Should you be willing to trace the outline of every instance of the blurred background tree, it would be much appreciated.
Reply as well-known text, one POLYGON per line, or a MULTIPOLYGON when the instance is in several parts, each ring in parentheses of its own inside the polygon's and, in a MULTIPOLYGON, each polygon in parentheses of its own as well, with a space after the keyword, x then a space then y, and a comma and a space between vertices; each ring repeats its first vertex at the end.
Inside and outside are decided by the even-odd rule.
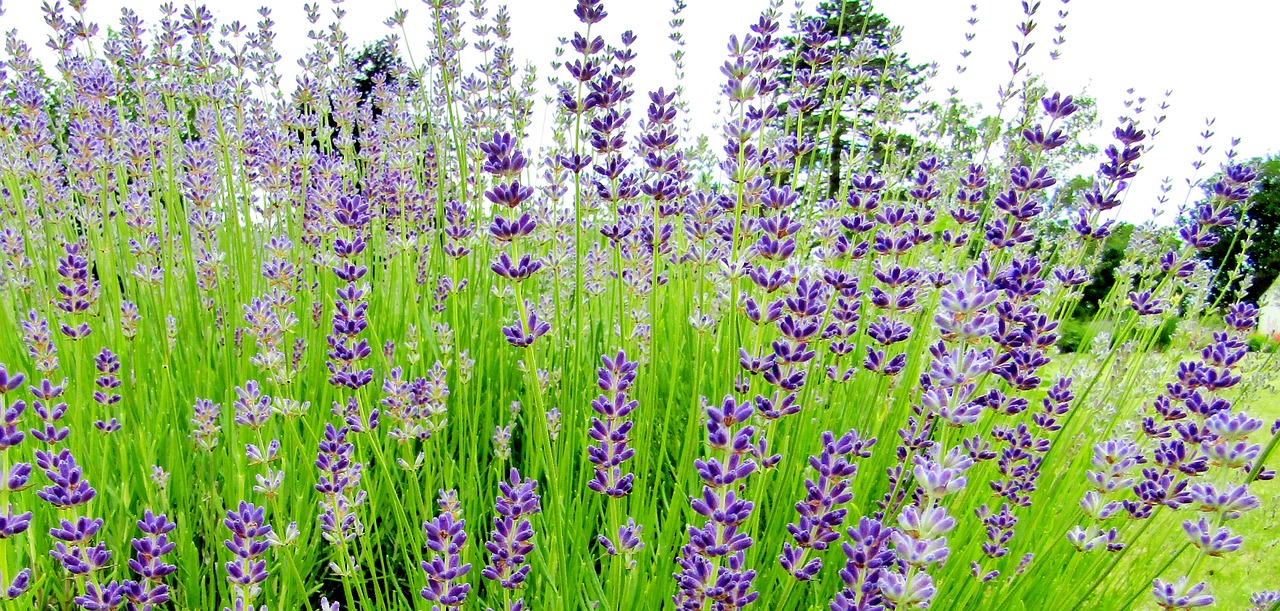
MULTIPOLYGON (((1230 231, 1217 228, 1218 243, 1203 254, 1213 268, 1219 270, 1214 280, 1214 295, 1219 295, 1224 291, 1239 290, 1244 276, 1252 276, 1252 282, 1243 289, 1243 299, 1256 304, 1280 274, 1280 154, 1265 158, 1258 158, 1251 162, 1259 174, 1255 192, 1240 224, 1252 231, 1251 236, 1245 228, 1230 231), (1229 273, 1237 267, 1237 261, 1242 251, 1245 257, 1238 274, 1229 273)), ((1205 183, 1213 184, 1216 178, 1205 183)), ((1229 302, 1229 297, 1221 302, 1229 302)))
POLYGON ((821 172, 827 198, 838 195, 842 174, 841 161, 849 155, 870 154, 873 167, 880 167, 888 157, 909 158, 915 140, 882 122, 885 117, 903 118, 922 91, 924 65, 913 65, 906 55, 895 49, 898 34, 887 17, 873 11, 869 2, 861 0, 823 0, 804 18, 816 26, 803 29, 804 35, 783 38, 782 45, 786 52, 781 68, 781 81, 789 87, 796 79, 816 78, 821 83, 804 108, 784 106, 778 120, 788 133, 811 137, 816 147, 799 161, 800 172, 821 172), (812 64, 815 39, 823 42, 816 48, 831 55, 826 61, 812 64))

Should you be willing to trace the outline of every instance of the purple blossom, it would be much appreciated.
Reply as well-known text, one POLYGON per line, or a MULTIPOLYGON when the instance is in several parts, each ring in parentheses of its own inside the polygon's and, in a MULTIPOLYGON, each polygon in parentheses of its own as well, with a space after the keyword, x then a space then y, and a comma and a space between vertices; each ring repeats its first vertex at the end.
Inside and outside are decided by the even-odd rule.
POLYGON ((33 515, 30 511, 18 514, 13 514, 13 507, 10 505, 5 508, 4 512, 0 513, 0 540, 9 539, 28 530, 33 515))
POLYGON ((206 451, 210 452, 218 445, 218 433, 222 430, 219 424, 220 414, 220 406, 207 399, 197 399, 194 408, 194 418, 190 421, 194 428, 191 435, 197 446, 206 451))
POLYGON ((613 556, 621 555, 627 568, 633 568, 637 565, 633 557, 639 550, 643 549, 644 545, 640 538, 643 527, 636 524, 633 518, 628 517, 626 523, 619 526, 616 541, 603 534, 597 536, 597 541, 605 550, 606 554, 613 556))
POLYGON ((525 348, 530 347, 540 338, 551 330, 551 325, 540 319, 532 303, 525 301, 524 308, 528 313, 522 320, 518 315, 515 323, 511 325, 502 327, 502 331, 508 343, 517 348, 525 348))
POLYGON ((1219 557, 1238 550, 1243 543, 1243 536, 1233 536, 1230 530, 1225 527, 1213 527, 1202 517, 1198 522, 1184 521, 1182 527, 1193 544, 1206 554, 1219 557))
POLYGON ((140 608, 144 608, 148 605, 159 605, 169 600, 168 586, 162 583, 163 578, 176 571, 176 565, 166 563, 162 558, 176 549, 176 544, 169 539, 168 535, 176 526, 163 515, 155 515, 149 510, 144 513, 143 519, 137 522, 137 526, 147 536, 131 540, 131 545, 135 551, 135 557, 128 561, 128 566, 142 581, 126 580, 122 585, 130 602, 140 608))
POLYGON ((499 482, 499 493, 495 505, 496 515, 493 519, 493 529, 489 539, 484 546, 491 556, 480 574, 487 579, 497 582, 500 587, 509 590, 517 590, 523 585, 531 569, 525 559, 534 549, 533 539, 534 533, 529 517, 541 512, 536 480, 521 479, 517 469, 511 468, 508 479, 499 482))
POLYGON ((754 540, 740 529, 752 512, 754 503, 739 496, 736 484, 758 470, 760 460, 776 464, 780 457, 763 457, 764 440, 754 443, 755 427, 738 425, 751 418, 754 410, 749 402, 738 402, 730 395, 718 406, 706 405, 708 444, 712 451, 728 457, 695 460, 694 467, 704 482, 701 497, 690 497, 691 509, 706 520, 702 526, 688 525, 688 541, 682 548, 677 562, 679 569, 675 576, 679 590, 673 600, 682 609, 702 609, 709 601, 727 597, 736 608, 753 603, 760 593, 750 590, 757 572, 745 567, 745 550, 753 545, 754 540), (724 561, 718 569, 714 568, 712 558, 724 561))
MULTIPOLYGON (((0 422, 0 452, 4 452, 21 444, 26 435, 20 429, 22 417, 27 407, 26 401, 17 400, 8 405, 4 405, 3 399, 0 399, 0 422)), ((17 378, 20 383, 21 379, 20 373, 17 378)), ((4 372, 1 368, 0 373, 4 372)))
POLYGON ((223 524, 230 533, 232 538, 222 541, 227 548, 236 558, 224 564, 227 575, 227 579, 238 599, 251 601, 261 593, 261 584, 267 579, 266 560, 261 558, 270 547, 269 537, 273 532, 272 527, 265 522, 265 509, 240 500, 237 510, 227 510, 223 524))
MULTIPOLYGON (((22 596, 30 586, 31 573, 30 569, 24 568, 14 575, 2 594, 0 594, 0 599, 14 600, 22 596)), ((4 575, 0 574, 0 585, 4 585, 4 575)))
POLYGON ((85 584, 85 593, 74 598, 74 602, 85 611, 111 611, 123 605, 125 588, 119 582, 113 581, 100 585, 91 581, 85 584))
POLYGON ((887 576, 896 570, 897 558, 887 545, 893 529, 884 527, 877 519, 862 517, 857 526, 847 528, 848 541, 841 545, 846 558, 846 564, 838 573, 845 586, 835 597, 830 606, 831 611, 859 611, 883 608, 884 598, 880 588, 887 582, 887 576))
POLYGON ((355 446, 346 439, 350 431, 348 427, 335 428, 332 424, 326 423, 324 433, 319 445, 315 466, 321 472, 315 488, 324 498, 320 504, 322 510, 319 519, 322 536, 329 543, 341 546, 363 533, 363 527, 355 511, 365 500, 366 492, 359 487, 364 468, 363 464, 355 461, 355 446))
POLYGON ((841 506, 853 499, 849 481, 857 474, 857 466, 850 461, 871 456, 870 448, 876 443, 875 438, 865 440, 854 430, 850 430, 838 439, 829 431, 822 433, 823 448, 821 454, 809 457, 809 464, 818 474, 818 480, 805 479, 806 498, 794 505, 799 516, 797 522, 786 526, 798 545, 792 546, 790 542, 784 543, 780 561, 783 567, 797 579, 806 581, 814 578, 822 568, 822 558, 816 557, 805 561, 810 549, 821 552, 839 539, 839 533, 848 511, 841 506))
POLYGON ((25 379, 25 374, 16 371, 11 374, 7 367, 2 363, 0 363, 0 396, 20 388, 25 379))
POLYGON ((466 542, 465 521, 460 516, 460 507, 455 507, 456 501, 450 502, 457 497, 452 491, 441 491, 440 505, 442 509, 441 515, 423 524, 427 546, 433 553, 431 559, 420 564, 428 579, 428 585, 419 592, 422 597, 433 604, 433 611, 462 608, 472 586, 463 580, 471 568, 471 563, 463 563, 461 554, 466 542))
POLYGON ((1191 586, 1187 577, 1183 576, 1171 583, 1157 578, 1153 581, 1152 594, 1156 600, 1156 604, 1162 608, 1170 610, 1183 610, 1210 605, 1214 602, 1214 597, 1204 593, 1208 584, 1202 581, 1191 586))
POLYGON ((83 469, 77 465, 75 459, 69 450, 63 449, 56 453, 37 450, 35 454, 36 464, 50 480, 52 484, 37 491, 37 496, 59 509, 70 509, 87 503, 95 497, 98 492, 83 478, 83 469))
POLYGON ((260 428, 268 422, 273 412, 271 408, 271 397, 266 395, 261 392, 258 382, 254 380, 249 380, 244 387, 235 387, 237 398, 234 404, 236 411, 235 422, 239 425, 251 428, 255 430, 260 428))

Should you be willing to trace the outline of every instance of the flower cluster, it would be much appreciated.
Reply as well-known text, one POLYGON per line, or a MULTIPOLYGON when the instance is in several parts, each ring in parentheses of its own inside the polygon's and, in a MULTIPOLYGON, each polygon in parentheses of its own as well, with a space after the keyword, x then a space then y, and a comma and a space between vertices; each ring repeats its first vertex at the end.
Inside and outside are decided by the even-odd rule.
POLYGON ((347 549, 346 544, 362 534, 364 530, 356 511, 363 503, 368 493, 359 487, 365 466, 355 460, 355 445, 346 440, 350 430, 347 426, 338 428, 326 423, 315 464, 321 474, 315 488, 325 499, 320 503, 322 511, 319 518, 322 535, 330 544, 340 546, 342 564, 332 562, 329 568, 339 575, 351 574, 359 568, 347 549))
POLYGON ((165 561, 164 557, 176 549, 176 544, 170 540, 168 534, 177 526, 164 515, 155 515, 149 509, 137 523, 137 527, 144 533, 145 537, 129 541, 135 552, 135 557, 129 560, 127 564, 131 571, 137 575, 140 581, 128 580, 121 583, 124 595, 132 605, 140 609, 146 609, 152 606, 164 604, 170 600, 169 587, 162 582, 164 578, 176 571, 176 566, 165 561))
POLYGON ((330 378, 329 384, 356 390, 372 382, 373 368, 360 369, 358 365, 372 353, 367 339, 358 337, 368 326, 366 315, 368 304, 365 299, 369 291, 368 285, 359 283, 368 274, 368 268, 356 260, 366 249, 367 243, 364 233, 372 217, 368 202, 360 195, 340 195, 332 216, 335 223, 349 231, 354 237, 335 239, 333 249, 338 258, 332 269, 335 276, 346 285, 337 289, 331 333, 327 336, 330 378))
POLYGON ((597 370, 597 382, 602 394, 592 401, 591 406, 598 416, 592 418, 588 434, 594 443, 587 448, 588 459, 594 466, 595 472, 593 478, 587 483, 590 489, 598 493, 617 498, 626 496, 631 492, 634 474, 623 474, 622 467, 635 453, 635 449, 629 446, 631 430, 634 424, 629 417, 639 403, 629 398, 628 391, 635 382, 638 362, 628 361, 624 352, 620 351, 615 357, 602 356, 603 366, 597 370))
POLYGON ((806 498, 794 505, 799 517, 796 523, 787 525, 787 530, 797 544, 784 543, 779 559, 783 567, 796 579, 807 581, 815 578, 822 568, 821 556, 806 560, 810 550, 822 552, 838 540, 848 510, 841 506, 853 499, 849 481, 857 474, 857 467, 851 460, 870 457, 870 449, 876 442, 875 438, 863 440, 855 430, 850 430, 837 439, 830 431, 822 433, 823 450, 820 454, 809 458, 809 464, 818 473, 818 480, 805 479, 806 498))
POLYGON ((223 541, 224 545, 236 558, 224 564, 227 580, 232 588, 236 607, 252 606, 253 600, 262 594, 261 584, 268 578, 267 565, 264 555, 271 545, 268 539, 273 532, 272 526, 265 522, 265 509, 241 500, 236 510, 227 510, 223 524, 232 537, 223 541))
POLYGON ((443 365, 438 360, 428 372, 428 376, 406 381, 402 369, 398 367, 392 369, 382 388, 385 395, 381 402, 385 414, 395 423, 388 435, 400 443, 406 443, 413 439, 425 440, 443 429, 447 423, 446 415, 449 390, 446 379, 447 373, 443 365))
POLYGON ((466 544, 465 520, 461 518, 461 507, 457 500, 456 490, 441 491, 438 503, 442 512, 439 516, 423 524, 427 546, 434 554, 431 560, 422 562, 421 567, 428 577, 428 585, 419 592, 424 599, 433 603, 433 611, 443 611, 462 608, 471 589, 471 585, 463 580, 471 568, 471 563, 463 563, 461 553, 466 544))
MULTIPOLYGON (((526 562, 528 555, 534 551, 534 531, 529 517, 541 512, 540 498, 536 491, 538 482, 527 478, 522 480, 517 470, 512 468, 507 479, 499 481, 499 494, 495 503, 496 514, 492 521, 493 529, 484 546, 491 556, 481 572, 482 577, 496 582, 503 590, 519 590, 528 578, 531 568, 526 562)), ((523 599, 518 599, 509 609, 523 608, 523 599)))
POLYGON ((701 496, 690 497, 692 510, 706 520, 702 526, 688 525, 688 541, 681 549, 675 576, 679 590, 673 598, 677 608, 688 610, 707 609, 714 603, 722 608, 737 609, 755 601, 760 593, 751 589, 757 571, 745 567, 746 551, 755 541, 740 528, 750 516, 755 504, 741 497, 738 492, 745 480, 760 468, 758 458, 765 441, 754 442, 755 426, 741 426, 752 418, 754 410, 750 403, 736 401, 730 394, 719 406, 707 405, 705 409, 708 447, 719 456, 696 460, 694 464, 703 485, 701 496))

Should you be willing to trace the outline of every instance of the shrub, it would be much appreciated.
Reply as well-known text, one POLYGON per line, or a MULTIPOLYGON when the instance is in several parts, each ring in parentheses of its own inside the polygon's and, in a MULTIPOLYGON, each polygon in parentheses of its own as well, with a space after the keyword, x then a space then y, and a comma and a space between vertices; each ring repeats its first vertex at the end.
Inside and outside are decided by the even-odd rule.
POLYGON ((57 65, 42 68, 17 33, 8 34, 0 90, 0 327, 0 469, 0 573, 12 608, 334 609, 828 609, 1185 608, 1244 593, 1240 584, 1203 582, 1219 561, 1262 548, 1233 521, 1260 506, 1278 428, 1249 416, 1244 403, 1265 365, 1245 355, 1257 309, 1227 303, 1221 330, 1156 355, 1176 316, 1203 321, 1210 272, 1198 257, 1250 192, 1254 170, 1229 163, 1175 231, 1137 229, 1087 332, 1069 322, 1154 125, 1135 115, 1114 128, 1095 177, 1079 180, 1073 205, 1060 204, 1057 177, 1082 152, 1078 130, 1090 121, 1075 97, 1046 89, 1027 69, 1037 4, 1028 3, 996 116, 909 97, 893 42, 844 44, 824 28, 843 19, 798 19, 787 28, 773 9, 728 43, 721 134, 692 134, 679 127, 688 104, 677 87, 634 95, 632 35, 606 41, 592 28, 607 16, 598 0, 577 3, 580 22, 550 86, 555 138, 536 152, 526 137, 538 80, 515 64, 507 12, 431 0, 428 52, 402 63, 383 50, 353 56, 340 24, 308 6, 313 42, 295 89, 283 91, 270 11, 254 29, 216 23, 206 7, 164 5, 159 23, 146 25, 129 9, 104 41, 77 2, 46 8, 57 65), (833 111, 860 116, 831 129, 833 111), (366 59, 380 67, 370 80, 358 75, 366 59))

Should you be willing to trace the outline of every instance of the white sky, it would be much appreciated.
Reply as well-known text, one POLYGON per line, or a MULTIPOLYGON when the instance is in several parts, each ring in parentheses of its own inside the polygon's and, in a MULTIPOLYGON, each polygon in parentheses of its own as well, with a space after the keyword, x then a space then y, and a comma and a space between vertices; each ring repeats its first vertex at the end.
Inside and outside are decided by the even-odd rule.
MULTIPOLYGON (((1029 60, 1031 70, 1044 74, 1050 87, 1066 92, 1085 90, 1098 101, 1104 128, 1093 140, 1105 144, 1131 88, 1145 98, 1149 117, 1167 89, 1173 91, 1168 117, 1119 216, 1130 221, 1150 218, 1162 177, 1174 178, 1173 205, 1183 200, 1206 117, 1215 117, 1213 149, 1201 177, 1219 166, 1231 136, 1242 137, 1239 149, 1243 158, 1280 152, 1280 125, 1275 102, 1280 96, 1273 46, 1280 17, 1280 3, 1269 0, 1217 0, 1210 9, 1202 2, 1183 0, 1075 0, 1070 3, 1062 58, 1053 62, 1048 57, 1061 0, 1043 0, 1033 38, 1038 43, 1029 60)), ((970 0, 879 0, 874 8, 905 29, 902 49, 917 63, 936 61, 939 65, 938 92, 956 84, 966 101, 992 106, 998 85, 1005 82, 1022 7, 1017 0, 978 1, 976 41, 965 44, 970 0), (963 48, 973 49, 966 74, 956 77, 954 67, 963 48)), ((686 86, 696 133, 711 134, 728 36, 743 33, 765 6, 766 0, 685 0, 686 86)), ((605 0, 609 16, 597 29, 611 43, 627 28, 638 34, 635 85, 639 101, 649 90, 674 84, 668 28, 671 0, 605 0)), ((574 0, 510 0, 514 45, 518 62, 533 61, 545 79, 558 37, 570 35, 580 25, 572 14, 574 0)), ((285 73, 296 74, 295 60, 306 51, 308 29, 299 0, 226 0, 207 3, 220 23, 236 19, 253 26, 258 6, 272 6, 285 73)), ((427 5, 406 0, 362 0, 345 2, 344 27, 357 46, 390 33, 382 22, 400 6, 409 10, 407 45, 421 58, 429 37, 427 5)), ((27 42, 42 49, 46 34, 38 0, 0 0, 7 14, 0 16, 0 31, 17 28, 27 42)), ((88 15, 101 26, 115 26, 121 6, 132 6, 149 24, 158 17, 159 0, 89 0, 88 15)), ((530 144, 536 147, 544 136, 536 122, 530 144)), ((327 22, 330 0, 320 0, 327 22)), ((490 16, 499 4, 490 0, 490 16)))

